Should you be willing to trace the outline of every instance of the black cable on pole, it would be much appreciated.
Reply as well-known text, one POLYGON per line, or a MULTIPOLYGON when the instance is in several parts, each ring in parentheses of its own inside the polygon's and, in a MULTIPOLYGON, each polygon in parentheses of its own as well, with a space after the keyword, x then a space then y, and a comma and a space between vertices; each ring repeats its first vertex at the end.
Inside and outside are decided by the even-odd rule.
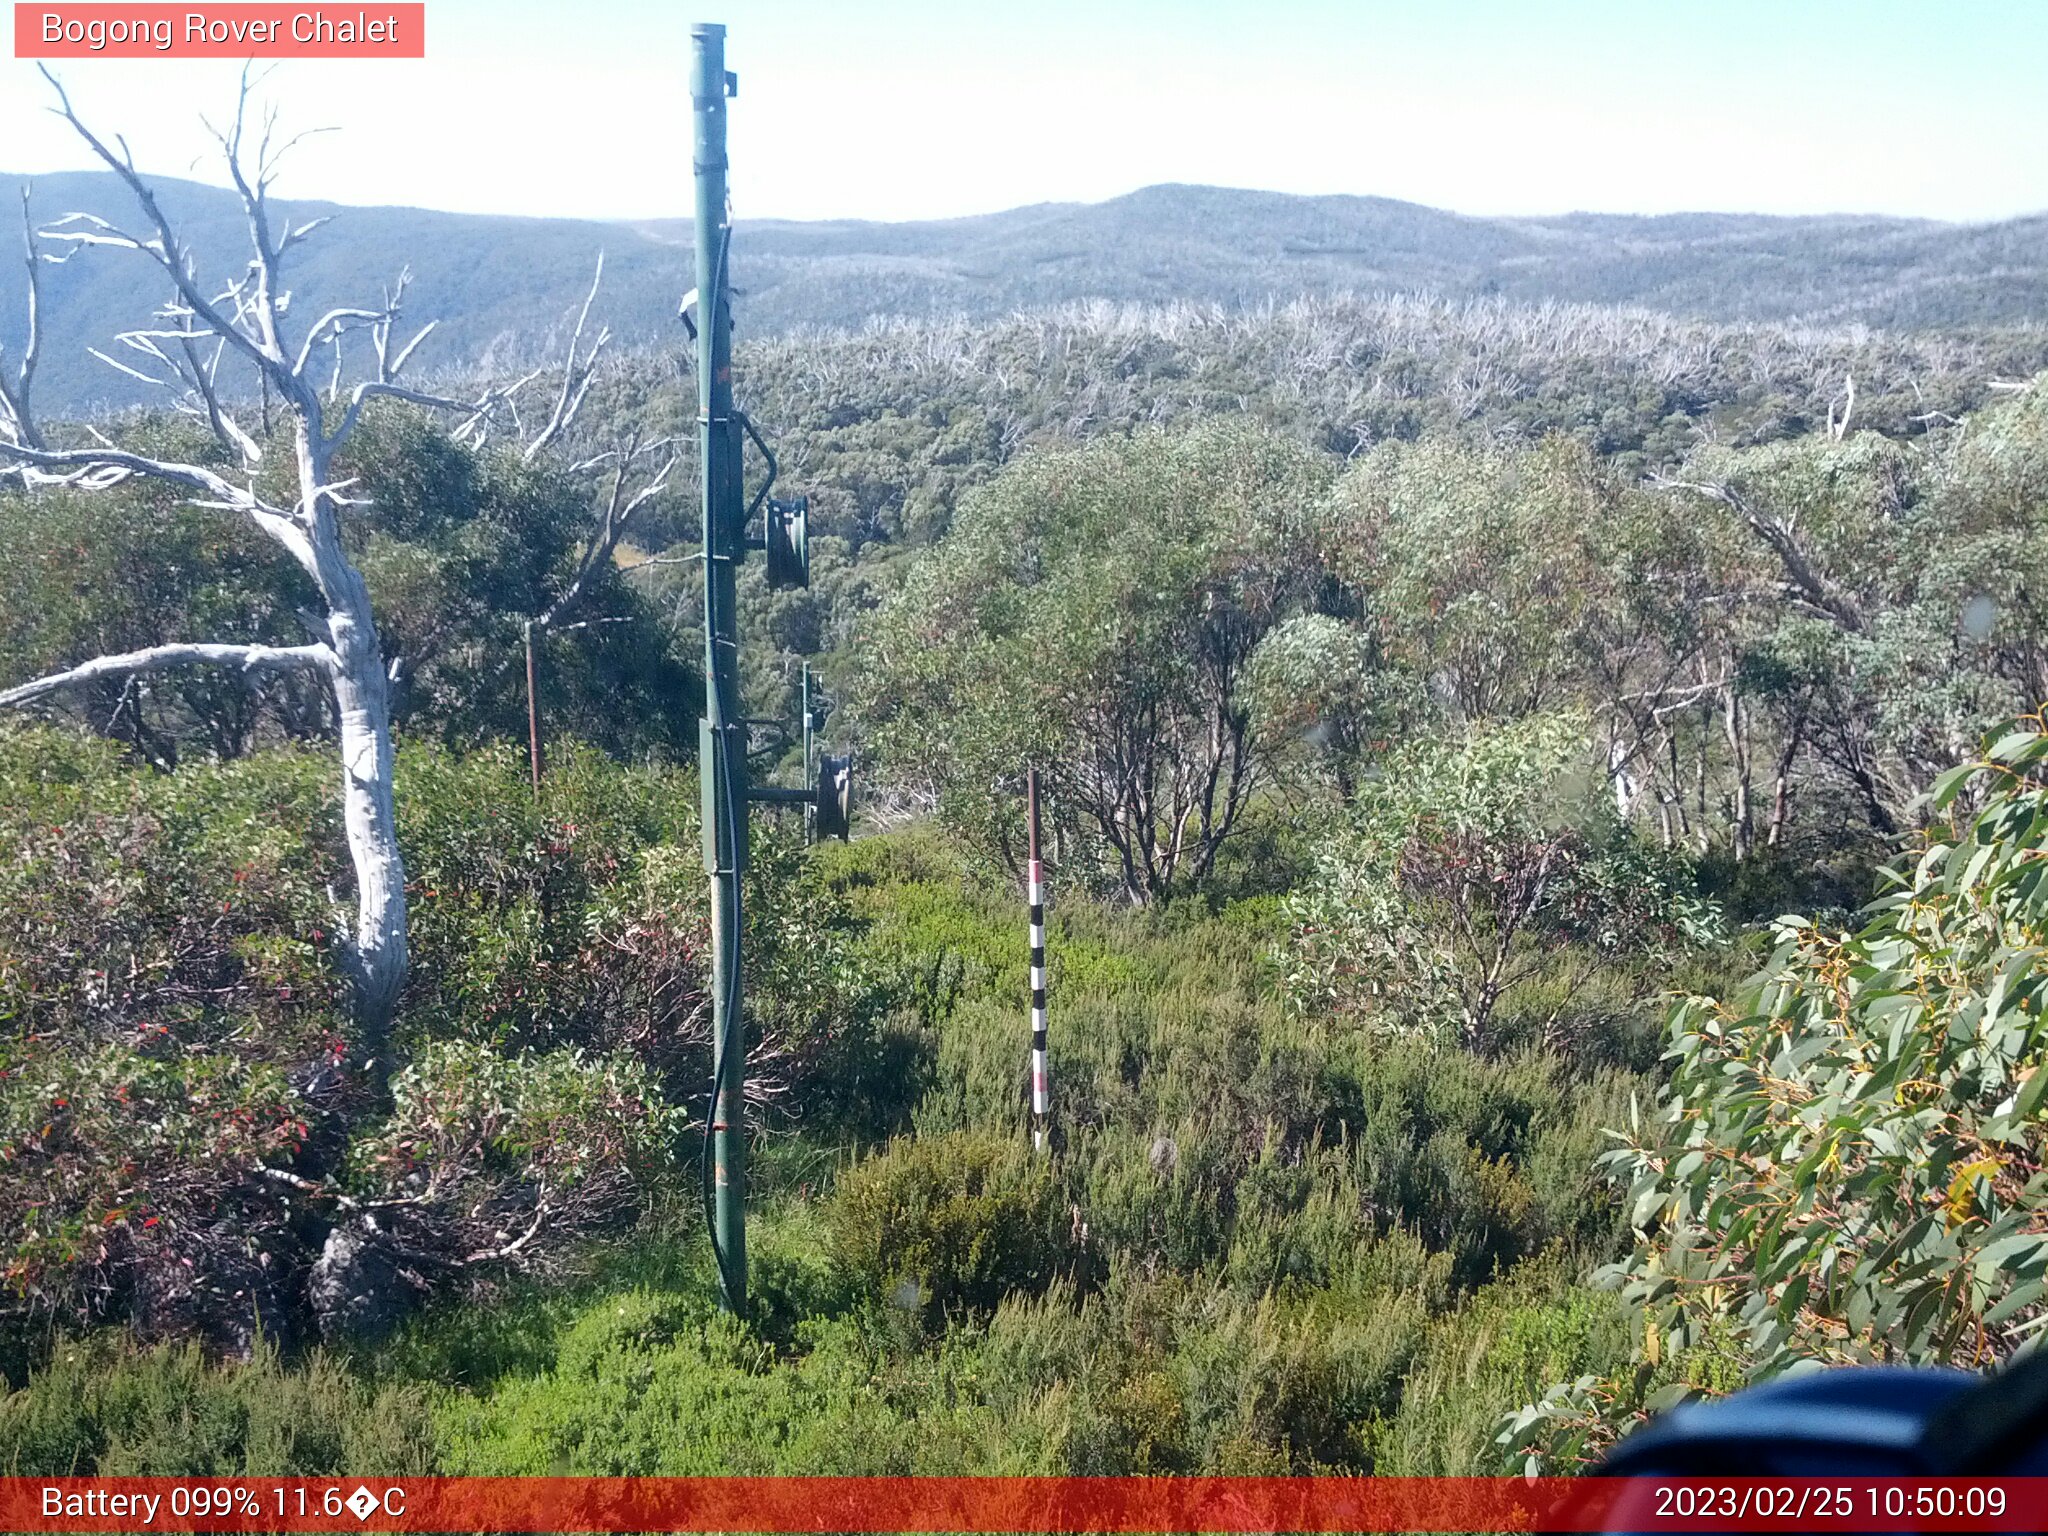
MULTIPOLYGON (((728 1036, 742 1027, 739 1014, 741 988, 740 933, 743 921, 743 894, 740 875, 740 829, 734 808, 737 797, 729 744, 720 739, 714 748, 719 754, 718 769, 724 792, 727 842, 733 861, 733 958, 729 968, 724 1010, 728 1036)), ((717 1104, 722 1090, 726 1042, 714 1028, 711 1085, 704 1125, 700 1165, 703 1212, 715 1266, 722 1284, 727 1260, 717 1230, 715 1173, 717 1104)), ((716 323, 709 306, 726 306, 726 280, 732 225, 729 196, 709 296, 699 300, 707 306, 704 323, 716 323)), ((744 1095, 738 1108, 744 1133, 744 1095)), ((708 546, 702 553, 707 562, 715 556, 708 546)), ((717 687, 716 677, 706 679, 707 687, 717 687)), ((708 466, 700 465, 699 474, 708 473, 708 466)))

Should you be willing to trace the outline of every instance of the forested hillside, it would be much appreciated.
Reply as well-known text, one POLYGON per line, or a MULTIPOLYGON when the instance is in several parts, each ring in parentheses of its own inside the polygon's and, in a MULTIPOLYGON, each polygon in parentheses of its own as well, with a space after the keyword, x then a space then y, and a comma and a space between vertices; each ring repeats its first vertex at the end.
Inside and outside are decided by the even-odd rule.
MULTIPOLYGON (((788 723, 803 663, 823 679, 822 736, 858 758, 855 838, 819 848, 762 809, 746 888, 754 1305, 721 1315, 703 1216, 710 943, 695 756, 702 687, 692 385, 669 352, 588 350, 598 324, 641 330, 665 247, 611 263, 593 326, 511 401, 493 391, 492 270, 453 280, 503 229, 421 245, 414 279, 470 305, 446 396, 396 383, 393 302, 350 334, 382 387, 352 395, 252 343, 264 390, 85 421, 8 396, 0 449, 0 1369, 0 1459, 21 1473, 1471 1472, 1582 1464, 1650 1410, 1814 1360, 2005 1361, 2048 1319, 2048 1202, 2041 1191, 2048 830, 2048 332, 2024 323, 1959 332, 1665 314, 1491 294, 1251 297, 1146 265, 1145 231, 1183 253, 1223 239, 1239 195, 1168 189, 1096 210, 1026 210, 954 230, 756 230, 871 310, 869 241, 916 275, 983 240, 1008 312, 1023 250, 1180 298, 772 333, 784 280, 756 284, 737 393, 812 510, 810 587, 770 592, 754 559, 741 578, 749 713, 788 723), (1054 1108, 1042 1153, 1027 1116, 1022 785, 1030 766, 1044 793, 1054 1108)), ((1257 216, 1335 285, 1348 259, 1506 273, 1532 254, 1680 310, 1729 284, 1727 315, 1825 311, 1859 263, 1884 302, 2025 307, 1969 246, 1970 284, 1914 277, 1991 233, 1863 223, 1475 221, 1367 202, 1282 200, 1257 216), (1799 276, 1752 281, 1759 251, 1799 276)), ((574 314, 588 231, 531 226, 524 310, 574 314)), ((377 279, 376 252, 339 241, 331 272, 377 279)), ((763 724, 756 771, 788 773, 789 740, 763 724)), ((220 240, 189 188, 165 206, 220 240)))
MULTIPOLYGON (((809 328, 857 328, 873 319, 982 320, 1084 300, 1245 308, 1272 301, 1392 292, 1638 307, 1708 321, 1791 320, 1803 326, 1957 330, 2038 322, 2048 303, 2048 217, 1971 226, 1849 215, 1798 219, 1716 214, 1485 219, 1373 197, 1306 197, 1202 186, 1155 186, 1096 205, 1056 204, 923 224, 738 220, 732 249, 742 338, 809 328)), ((546 355, 603 251, 614 326, 634 349, 674 345, 676 304, 688 286, 685 223, 658 219, 619 223, 481 216, 304 201, 287 205, 294 218, 334 221, 299 261, 294 297, 308 316, 357 297, 360 274, 413 271, 418 296, 442 322, 428 362, 444 371, 510 370, 546 355)), ((134 307, 120 263, 73 263, 46 284, 45 402, 64 411, 144 399, 132 380, 87 356, 86 345, 104 345, 104 318, 134 307)), ((154 183, 205 272, 234 271, 246 234, 233 192, 167 177, 154 183)), ((121 222, 128 208, 113 176, 71 173, 35 179, 34 208, 43 220, 78 211, 121 222)), ((0 345, 19 341, 19 310, 0 304, 0 345)))
MULTIPOLYGON (((1306 197, 1226 188, 1166 185, 1090 205, 1055 204, 972 218, 916 224, 741 222, 735 256, 763 324, 844 323, 864 314, 987 316, 1079 298, 1238 304, 1309 294, 1421 290, 1456 298, 1476 296, 1638 305, 1689 317, 1953 327, 2035 320, 2043 312, 2042 216, 1971 227, 1872 217, 1775 218, 1708 213, 1649 217, 1574 214, 1544 219, 1478 218, 1376 197, 1306 197)), ((681 225, 657 221, 637 227, 674 238, 681 225)))

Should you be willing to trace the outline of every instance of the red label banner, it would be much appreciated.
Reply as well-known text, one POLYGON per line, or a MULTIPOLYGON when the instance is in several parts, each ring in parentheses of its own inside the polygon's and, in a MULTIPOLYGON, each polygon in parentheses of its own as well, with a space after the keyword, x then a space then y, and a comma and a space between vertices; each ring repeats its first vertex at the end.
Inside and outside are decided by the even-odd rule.
POLYGON ((91 3, 14 4, 14 50, 16 58, 343 57, 399 59, 425 57, 424 3, 414 2, 326 6, 259 3, 221 3, 192 5, 91 3))
POLYGON ((2048 1478, 1962 1479, 1860 1478, 1577 1479, 1449 1478, 390 1478, 10 1478, 0 1478, 0 1529, 21 1532, 412 1532, 806 1532, 1115 1533, 1440 1532, 2037 1531, 2048 1529, 2048 1478))

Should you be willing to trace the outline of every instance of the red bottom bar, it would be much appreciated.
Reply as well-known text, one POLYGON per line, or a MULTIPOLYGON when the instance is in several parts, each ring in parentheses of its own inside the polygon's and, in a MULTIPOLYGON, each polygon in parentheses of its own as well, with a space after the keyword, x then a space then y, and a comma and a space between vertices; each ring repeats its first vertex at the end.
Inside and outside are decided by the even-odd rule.
POLYGON ((166 1531, 385 1532, 851 1532, 1070 1533, 1467 1532, 2048 1531, 2048 1478, 1965 1479, 1009 1478, 233 1478, 0 1478, 0 1529, 22 1532, 166 1531))

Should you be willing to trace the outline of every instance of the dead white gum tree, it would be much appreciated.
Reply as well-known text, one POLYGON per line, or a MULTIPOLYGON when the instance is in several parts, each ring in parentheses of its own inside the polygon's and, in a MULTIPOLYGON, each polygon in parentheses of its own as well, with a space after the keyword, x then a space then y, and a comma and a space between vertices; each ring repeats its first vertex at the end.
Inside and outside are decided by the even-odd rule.
MULTIPOLYGON (((28 485, 103 490, 140 476, 177 485, 197 505, 248 518, 312 578, 321 608, 301 611, 310 642, 291 646, 186 641, 100 657, 0 692, 0 706, 18 706, 85 682, 195 665, 224 666, 255 674, 297 671, 317 677, 331 694, 337 729, 345 836, 355 880, 355 913, 342 942, 342 961, 352 986, 360 1063, 376 1085, 387 1079, 389 1026, 408 970, 406 876, 395 821, 390 688, 395 665, 384 655, 364 578, 345 552, 341 519, 359 501, 330 469, 370 401, 387 397, 450 416, 456 440, 480 445, 499 409, 540 372, 465 401, 408 387, 400 376, 434 326, 429 322, 398 344, 408 273, 385 289, 381 304, 327 310, 292 339, 285 258, 326 219, 295 223, 275 210, 269 195, 279 161, 297 139, 280 140, 274 110, 250 123, 250 80, 245 73, 229 128, 214 131, 246 216, 251 260, 225 284, 207 284, 118 135, 112 148, 82 122, 58 80, 45 70, 61 115, 131 193, 141 220, 132 231, 93 215, 73 212, 38 230, 24 209, 29 328, 11 377, 0 367, 0 472, 28 485), (110 247, 155 263, 171 295, 146 326, 116 336, 126 360, 93 351, 123 373, 170 389, 179 410, 205 423, 230 456, 231 470, 155 458, 125 450, 95 427, 59 433, 38 422, 31 401, 39 344, 39 268, 71 259, 91 247, 110 247), (291 498, 267 499, 257 476, 268 448, 288 436, 295 472, 291 498), (375 374, 345 387, 341 359, 342 338, 367 335, 375 374), (253 433, 238 419, 252 394, 281 408, 283 431, 253 433)), ((614 473, 589 561, 543 621, 553 624, 615 545, 630 515, 661 489, 635 490, 627 482, 645 473, 646 445, 638 444, 575 467, 614 473)), ((587 299, 570 344, 562 385, 547 420, 525 445, 529 459, 564 437, 581 405, 605 338, 581 346, 587 299)), ((665 485, 672 455, 656 476, 665 485)))

